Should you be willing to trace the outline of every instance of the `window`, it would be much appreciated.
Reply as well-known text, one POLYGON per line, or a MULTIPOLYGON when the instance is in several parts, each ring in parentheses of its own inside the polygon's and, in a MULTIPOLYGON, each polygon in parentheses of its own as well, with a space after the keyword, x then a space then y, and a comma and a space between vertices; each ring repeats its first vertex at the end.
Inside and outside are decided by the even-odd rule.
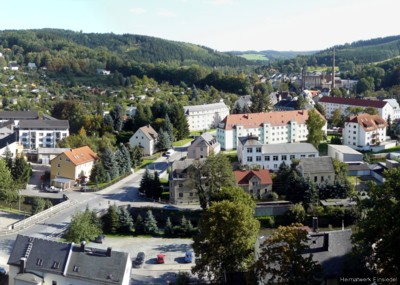
POLYGON ((201 146, 200 151, 203 151, 203 147, 202 148, 201 146))
POLYGON ((282 155, 282 160, 287 160, 287 155, 282 155))
POLYGON ((252 157, 247 157, 247 162, 252 162, 252 160, 253 162, 252 157))
POLYGON ((276 164, 274 164, 274 169, 277 169, 278 167, 278 165, 276 164))
POLYGON ((261 156, 256 156, 256 161, 261 161, 261 156))
POLYGON ((318 181, 318 177, 316 176, 314 176, 314 182, 317 182, 318 181))
POLYGON ((273 159, 274 161, 278 161, 278 156, 273 156, 273 159))
POLYGON ((253 181, 253 186, 255 186, 259 185, 259 182, 257 181, 253 181))
POLYGON ((61 155, 59 158, 60 162, 62 159, 61 155))
POLYGON ((253 151, 252 150, 254 149, 250 148, 247 148, 247 153, 252 153, 253 151))
POLYGON ((191 191, 189 194, 190 197, 193 197, 193 193, 191 191))
POLYGON ((57 285, 57 281, 52 281, 52 285, 57 285))
POLYGON ((290 155, 290 159, 293 160, 291 159, 295 159, 295 155, 290 155))
POLYGON ((270 156, 265 156, 265 161, 270 161, 270 156))
POLYGON ((261 147, 257 147, 256 150, 257 153, 261 153, 261 147))
POLYGON ((183 193, 179 193, 179 197, 182 198, 183 197, 183 193))
POLYGON ((354 131, 353 134, 356 134, 356 131, 354 131))
POLYGON ((178 185, 181 189, 183 186, 183 184, 181 183, 178 185))
POLYGON ((305 155, 301 155, 301 158, 305 158, 307 156, 305 155))
POLYGON ((321 182, 325 181, 324 180, 324 176, 321 176, 321 182))
POLYGON ((58 164, 57 166, 59 169, 60 165, 60 164, 58 164))

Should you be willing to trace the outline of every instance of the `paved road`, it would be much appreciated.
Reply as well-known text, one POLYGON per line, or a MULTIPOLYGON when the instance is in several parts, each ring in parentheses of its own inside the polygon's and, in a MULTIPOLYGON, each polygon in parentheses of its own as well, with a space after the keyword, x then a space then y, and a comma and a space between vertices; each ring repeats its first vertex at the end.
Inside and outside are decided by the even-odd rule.
MULTIPOLYGON (((148 201, 139 195, 138 190, 141 178, 143 174, 144 170, 142 169, 111 186, 101 191, 93 193, 84 193, 76 191, 65 191, 69 198, 76 201, 75 205, 65 210, 60 213, 50 217, 42 224, 35 224, 19 233, 41 238, 52 238, 58 236, 69 224, 72 216, 78 211, 84 211, 86 208, 99 210, 108 208, 109 204, 124 205, 129 204, 134 207, 164 207, 165 205, 160 203, 148 201)), ((167 264, 163 267, 159 268, 150 263, 141 270, 133 273, 133 279, 148 284, 150 278, 156 278, 149 283, 152 284, 165 284, 167 279, 174 278, 174 273, 169 271, 178 272, 183 265, 187 269, 188 265, 184 264, 167 264)), ((5 236, 0 236, 0 266, 5 265, 7 261, 15 240, 17 234, 12 234, 5 236)), ((168 167, 168 161, 166 157, 161 157, 153 163, 149 165, 149 169, 155 170, 165 175, 168 167)), ((23 195, 31 195, 57 197, 61 197, 62 194, 40 192, 34 189, 22 190, 23 195)), ((169 158, 169 162, 186 156, 185 147, 175 149, 178 150, 169 158)), ((199 209, 199 206, 189 205, 176 205, 177 208, 184 208, 199 209)), ((188 242, 184 244, 185 250, 190 247, 191 240, 187 240, 188 242)), ((156 251, 150 250, 150 255, 154 255, 156 251)), ((136 248, 132 253, 135 255, 137 250, 136 248)))

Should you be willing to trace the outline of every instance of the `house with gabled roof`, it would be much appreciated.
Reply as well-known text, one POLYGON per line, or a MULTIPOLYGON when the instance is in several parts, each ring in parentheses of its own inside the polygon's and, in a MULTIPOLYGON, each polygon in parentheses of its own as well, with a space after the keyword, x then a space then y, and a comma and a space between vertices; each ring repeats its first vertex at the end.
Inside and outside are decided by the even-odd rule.
POLYGON ((42 285, 46 284, 59 285, 79 284, 92 285, 108 284, 109 285, 130 285, 131 271, 132 264, 129 253, 112 250, 112 248, 102 249, 89 247, 83 242, 79 245, 72 243, 67 243, 27 236, 17 235, 15 242, 8 261, 9 269, 9 285, 42 285))
POLYGON ((50 163, 51 165, 51 184, 57 187, 60 187, 64 189, 70 188, 77 182, 85 182, 89 179, 91 172, 92 168, 99 158, 88 146, 84 146, 79 148, 67 150, 53 158, 50 163))
POLYGON ((301 158, 297 168, 301 176, 316 184, 333 183, 335 179, 335 170, 333 164, 333 158, 326 156, 322 157, 301 158))
POLYGON ((263 198, 267 195, 267 193, 272 191, 272 179, 270 173, 268 169, 262 169, 258 170, 240 170, 234 171, 234 173, 237 185, 243 189, 247 193, 253 196, 258 199, 263 198))
POLYGON ((217 155, 220 151, 220 145, 217 141, 216 138, 209 133, 203 133, 203 134, 195 138, 194 140, 188 148, 187 157, 193 159, 205 158, 211 155, 212 154, 217 155))
POLYGON ((146 155, 151 155, 155 152, 157 143, 158 141, 158 133, 149 125, 147 125, 140 128, 134 133, 129 140, 130 147, 139 146, 143 149, 143 154, 146 155))
POLYGON ((343 144, 355 149, 368 150, 372 147, 376 146, 387 140, 386 139, 386 131, 387 123, 381 116, 377 115, 371 115, 365 113, 350 117, 345 123, 345 125, 342 131, 343 144))
MULTIPOLYGON (((308 130, 306 125, 306 121, 308 118, 308 110, 297 110, 293 111, 282 111, 242 114, 233 114, 226 116, 224 120, 218 125, 217 132, 217 141, 221 144, 221 148, 226 150, 237 149, 240 137, 255 136, 263 144, 291 143, 305 141, 307 140, 308 130)), ((327 127, 326 123, 322 129, 326 135, 327 127)))

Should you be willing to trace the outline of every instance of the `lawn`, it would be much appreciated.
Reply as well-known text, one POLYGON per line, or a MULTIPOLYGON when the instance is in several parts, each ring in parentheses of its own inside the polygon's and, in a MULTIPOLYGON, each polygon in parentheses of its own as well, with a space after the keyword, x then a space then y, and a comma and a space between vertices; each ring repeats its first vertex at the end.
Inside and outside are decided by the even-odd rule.
POLYGON ((261 61, 269 61, 268 57, 264 56, 266 55, 259 54, 247 53, 249 54, 245 54, 239 55, 242 57, 248 60, 261 61))
POLYGON ((173 146, 176 147, 184 146, 185 145, 191 142, 192 140, 192 138, 187 138, 182 140, 181 140, 174 142, 173 141, 173 146))

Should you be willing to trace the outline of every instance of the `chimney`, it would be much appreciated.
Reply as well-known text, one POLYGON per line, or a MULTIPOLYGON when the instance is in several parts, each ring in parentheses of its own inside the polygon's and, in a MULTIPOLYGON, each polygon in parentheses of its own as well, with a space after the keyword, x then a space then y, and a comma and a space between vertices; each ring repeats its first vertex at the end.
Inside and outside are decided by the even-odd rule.
POLYGON ((85 248, 86 242, 85 241, 81 241, 81 245, 80 246, 81 252, 85 252, 85 248))
POLYGON ((318 232, 318 217, 313 217, 312 228, 313 226, 313 232, 318 232))
POLYGON ((23 272, 24 274, 26 270, 26 266, 27 258, 23 257, 21 257, 20 262, 20 271, 21 275, 23 272))
POLYGON ((108 247, 106 252, 106 256, 109 257, 111 257, 112 248, 110 247, 108 247))

